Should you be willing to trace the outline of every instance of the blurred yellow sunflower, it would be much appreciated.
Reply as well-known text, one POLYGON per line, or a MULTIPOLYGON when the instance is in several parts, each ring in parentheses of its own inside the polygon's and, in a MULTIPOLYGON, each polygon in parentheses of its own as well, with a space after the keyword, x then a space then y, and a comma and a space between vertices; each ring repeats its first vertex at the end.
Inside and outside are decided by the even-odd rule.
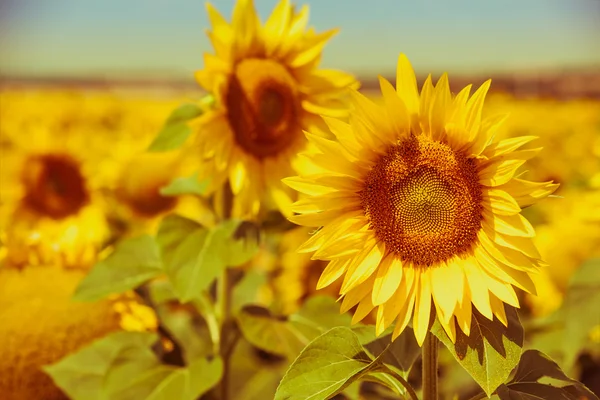
POLYGON ((550 182, 537 183, 515 178, 516 170, 540 150, 516 150, 535 137, 523 137, 493 142, 493 134, 505 117, 482 119, 481 114, 490 81, 485 82, 470 98, 470 84, 454 97, 450 92, 447 74, 442 75, 434 88, 429 75, 419 94, 414 72, 406 56, 401 54, 398 61, 396 89, 385 79, 379 78, 385 106, 378 106, 356 91, 351 92, 353 107, 349 124, 326 116, 325 121, 337 139, 332 141, 306 131, 306 136, 316 150, 304 154, 315 164, 321 167, 321 173, 288 178, 283 182, 308 196, 291 206, 296 215, 289 219, 303 226, 322 227, 299 249, 329 262, 318 283, 318 287, 326 287, 343 276, 340 293, 343 297, 342 312, 358 304, 353 320, 360 321, 377 306, 377 334, 381 333, 396 320, 393 338, 402 332, 411 318, 418 343, 422 344, 429 329, 432 303, 441 324, 450 338, 456 340, 456 323, 465 334, 469 335, 474 306, 483 316, 507 324, 504 303, 518 308, 519 302, 513 286, 535 294, 535 287, 530 276, 543 264, 532 240, 535 233, 530 223, 520 214, 521 208, 552 193, 558 186, 550 182))
POLYGON ((18 266, 56 263, 67 267, 85 267, 94 262, 97 252, 108 235, 108 228, 98 196, 95 190, 93 157, 87 157, 89 151, 85 146, 84 138, 77 135, 63 135, 44 125, 20 132, 3 133, 4 139, 10 142, 9 149, 3 157, 0 175, 0 203, 2 220, 2 240, 7 263, 18 266))
POLYGON ((130 234, 134 235, 155 230, 165 214, 172 212, 201 222, 208 227, 214 224, 214 217, 211 211, 195 196, 190 195, 182 196, 161 195, 161 189, 168 185, 185 170, 181 158, 177 152, 168 152, 166 153, 141 153, 132 157, 123 164, 115 189, 116 200, 122 205, 118 218, 127 225, 130 234))
POLYGON ((293 198, 293 191, 281 184, 281 179, 292 174, 297 152, 304 148, 306 142, 301 130, 325 128, 319 114, 342 118, 348 114, 345 105, 340 99, 340 94, 348 87, 357 85, 354 77, 342 71, 317 69, 324 45, 335 34, 336 29, 317 34, 312 28, 306 30, 308 19, 308 6, 304 6, 298 11, 286 0, 279 2, 265 24, 261 25, 251 0, 239 0, 235 5, 231 25, 210 5, 206 5, 212 29, 208 34, 216 54, 204 54, 205 67, 195 75, 199 85, 215 95, 216 107, 199 119, 198 134, 193 150, 196 157, 200 156, 208 164, 202 169, 212 180, 214 188, 220 189, 227 179, 234 195, 233 213, 237 216, 255 216, 266 203, 287 213, 293 198))
POLYGON ((0 392, 3 400, 62 399, 68 398, 41 369, 44 365, 50 364, 109 333, 120 330, 133 331, 152 331, 156 329, 157 321, 153 310, 143 304, 133 295, 123 295, 112 299, 91 303, 76 303, 71 301, 71 295, 86 272, 78 270, 66 270, 57 266, 46 266, 42 267, 28 266, 22 270, 0 267, 0 318, 3 322, 0 326, 0 348, 2 348, 2 357, 0 361, 0 392))

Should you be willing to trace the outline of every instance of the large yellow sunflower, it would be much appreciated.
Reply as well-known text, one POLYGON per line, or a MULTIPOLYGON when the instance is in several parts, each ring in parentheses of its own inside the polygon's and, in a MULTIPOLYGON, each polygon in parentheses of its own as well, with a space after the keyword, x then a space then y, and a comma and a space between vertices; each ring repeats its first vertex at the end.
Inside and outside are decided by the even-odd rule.
POLYGON ((520 213, 520 209, 553 192, 558 185, 521 180, 515 176, 517 169, 540 150, 516 150, 535 138, 525 137, 493 142, 494 133, 505 117, 482 119, 481 112, 490 81, 485 82, 470 98, 470 85, 452 97, 446 73, 442 76, 434 87, 429 76, 419 93, 413 69, 405 55, 399 55, 396 88, 380 77, 380 83, 385 102, 379 107, 356 91, 352 91, 353 107, 349 124, 326 116, 325 121, 338 141, 332 141, 307 132, 307 137, 317 150, 305 153, 307 157, 321 168, 321 173, 285 179, 285 184, 309 196, 293 204, 292 210, 298 214, 289 219, 304 226, 321 227, 299 250, 314 253, 313 257, 329 261, 317 285, 324 287, 343 277, 340 293, 343 297, 342 312, 358 304, 353 320, 358 322, 377 306, 377 332, 380 333, 395 321, 394 338, 402 332, 412 316, 416 340, 422 344, 429 328, 432 304, 440 322, 452 340, 456 339, 456 323, 467 336, 471 333, 472 305, 485 317, 507 324, 504 303, 517 307, 519 303, 513 285, 530 293, 536 290, 530 275, 542 265, 532 239, 535 234, 531 225, 520 213))
POLYGON ((207 9, 212 28, 208 33, 216 54, 204 54, 205 68, 195 73, 200 86, 215 95, 216 107, 200 119, 194 152, 207 162, 203 170, 212 181, 215 188, 220 188, 227 179, 235 196, 233 214, 240 216, 252 216, 258 213, 262 203, 275 206, 283 211, 287 211, 293 199, 293 191, 280 183, 283 177, 292 175, 297 152, 305 146, 306 141, 302 133, 304 129, 316 130, 320 126, 325 127, 319 115, 342 117, 346 116, 346 107, 339 97, 343 90, 357 84, 352 75, 339 71, 318 69, 323 47, 336 30, 317 33, 311 28, 306 30, 308 19, 308 5, 296 11, 287 0, 281 0, 264 25, 260 23, 251 0, 238 0, 230 24, 208 3, 207 9))

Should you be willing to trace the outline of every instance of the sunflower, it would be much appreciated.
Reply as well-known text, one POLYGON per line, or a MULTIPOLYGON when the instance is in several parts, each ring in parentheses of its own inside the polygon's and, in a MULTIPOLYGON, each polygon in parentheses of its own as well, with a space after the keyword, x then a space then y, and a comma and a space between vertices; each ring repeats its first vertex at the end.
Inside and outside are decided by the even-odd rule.
POLYGON ((94 262, 97 252, 108 235, 108 228, 96 189, 96 183, 93 178, 94 158, 85 151, 84 137, 63 134, 59 140, 60 131, 54 131, 47 124, 19 132, 3 133, 3 138, 11 144, 3 160, 0 190, 0 214, 3 218, 2 231, 2 241, 5 248, 6 262, 17 266, 55 263, 70 267, 85 267, 94 262))
POLYGON ((306 30, 308 19, 308 5, 296 11, 287 0, 281 0, 263 26, 259 20, 251 0, 239 0, 234 9, 231 24, 227 22, 211 4, 206 5, 212 29, 208 34, 216 54, 204 54, 205 67, 194 75, 201 87, 214 94, 216 101, 215 108, 198 119, 198 134, 192 149, 193 157, 198 158, 198 152, 206 164, 202 169, 212 181, 214 188, 222 188, 227 179, 234 196, 233 214, 237 216, 256 216, 260 210, 262 203, 287 213, 293 199, 293 192, 280 182, 282 178, 293 174, 297 152, 304 148, 306 141, 301 131, 306 129, 317 130, 325 127, 319 115, 342 117, 347 115, 346 104, 339 99, 345 88, 358 85, 353 76, 340 71, 318 69, 324 44, 335 34, 336 29, 317 34, 312 28, 306 30))
POLYGON ((81 279, 85 276, 85 272, 80 270, 67 270, 57 265, 39 267, 28 266, 22 270, 0 267, 0 318, 3 322, 0 326, 0 346, 3 350, 3 355, 0 361, 0 392, 4 400, 55 399, 66 399, 67 397, 40 368, 45 365, 53 363, 113 331, 155 331, 157 323, 156 316, 153 310, 141 303, 138 298, 131 294, 92 303, 76 303, 71 301, 71 296, 81 279))
POLYGON ((518 308, 519 304, 514 286, 534 294, 535 288, 531 277, 543 264, 532 240, 535 233, 531 225, 520 213, 522 208, 552 193, 558 185, 548 182, 539 184, 515 177, 516 170, 540 150, 516 150, 535 138, 525 137, 493 142, 493 134, 505 117, 481 119, 482 107, 491 81, 486 82, 470 97, 470 85, 454 96, 450 92, 447 74, 442 75, 434 88, 430 75, 419 93, 414 72, 406 56, 401 54, 398 61, 396 89, 387 81, 379 77, 385 106, 378 106, 356 91, 352 91, 353 108, 349 124, 326 116, 325 121, 338 141, 330 140, 306 131, 306 136, 316 149, 304 155, 321 168, 321 173, 288 178, 283 182, 308 196, 294 203, 292 210, 299 214, 289 218, 296 224, 321 228, 298 250, 314 253, 313 258, 329 261, 318 283, 318 288, 325 287, 343 277, 340 293, 343 298, 342 312, 358 305, 352 321, 360 321, 377 306, 376 332, 380 334, 395 321, 394 338, 402 332, 411 318, 418 343, 422 344, 429 329, 432 308, 450 338, 456 341, 456 324, 466 335, 470 334, 473 306, 485 317, 507 324, 504 303, 518 308))
POLYGON ((200 221, 206 226, 212 226, 214 222, 214 217, 208 208, 195 196, 169 196, 161 194, 161 189, 173 181, 183 169, 178 152, 169 152, 167 153, 141 153, 131 157, 128 161, 124 162, 114 191, 115 199, 118 203, 113 209, 115 213, 114 218, 120 222, 129 234, 147 233, 156 229, 163 216, 171 212, 200 221))

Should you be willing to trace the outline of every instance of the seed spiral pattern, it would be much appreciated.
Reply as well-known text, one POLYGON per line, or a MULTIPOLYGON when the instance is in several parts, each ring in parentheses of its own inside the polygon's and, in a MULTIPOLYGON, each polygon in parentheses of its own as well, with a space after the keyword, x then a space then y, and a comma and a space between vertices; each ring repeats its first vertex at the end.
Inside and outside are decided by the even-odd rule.
POLYGON ((377 237, 385 243, 390 251, 395 253, 405 262, 417 267, 429 267, 468 252, 476 241, 482 218, 482 193, 475 160, 467 158, 463 153, 456 152, 446 144, 432 140, 422 135, 412 136, 391 147, 385 155, 381 157, 366 177, 364 188, 360 193, 362 207, 377 237))

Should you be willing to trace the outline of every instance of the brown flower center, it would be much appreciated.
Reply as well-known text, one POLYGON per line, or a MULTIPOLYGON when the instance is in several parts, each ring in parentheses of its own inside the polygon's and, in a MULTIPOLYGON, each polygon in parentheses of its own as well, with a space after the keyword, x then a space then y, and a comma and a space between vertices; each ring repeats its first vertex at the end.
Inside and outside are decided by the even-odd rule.
POLYGON ((469 251, 476 241, 482 218, 482 195, 475 160, 467 158, 463 153, 453 151, 448 145, 420 136, 411 137, 391 147, 367 175, 364 189, 361 193, 362 206, 372 228, 379 239, 386 243, 389 250, 395 253, 404 261, 418 267, 428 267, 469 251))
POLYGON ((240 62, 231 76, 225 94, 225 100, 228 112, 228 119, 238 145, 258 158, 264 158, 278 154, 292 143, 297 136, 301 134, 298 118, 299 101, 295 81, 286 69, 280 64, 272 60, 254 59, 247 59, 240 62))
POLYGON ((27 205, 39 213, 55 219, 61 219, 77 213, 89 200, 89 194, 78 163, 67 154, 45 154, 33 156, 29 159, 23 172, 22 178, 26 191, 24 200, 27 205))

